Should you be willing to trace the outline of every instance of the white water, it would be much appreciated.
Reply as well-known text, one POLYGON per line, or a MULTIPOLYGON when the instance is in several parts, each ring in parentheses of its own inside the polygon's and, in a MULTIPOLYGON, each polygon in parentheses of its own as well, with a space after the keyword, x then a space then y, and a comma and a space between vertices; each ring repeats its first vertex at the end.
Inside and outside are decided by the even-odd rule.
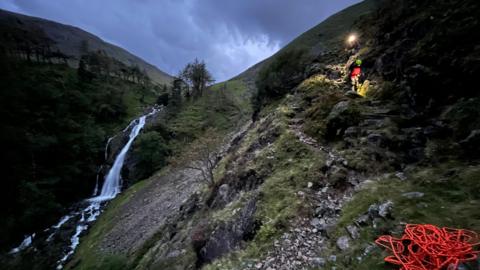
MULTIPOLYGON (((100 194, 96 196, 98 187, 98 181, 94 191, 94 197, 88 199, 89 205, 81 211, 81 218, 76 228, 76 232, 71 238, 70 250, 57 263, 57 269, 62 269, 65 262, 74 252, 79 243, 79 235, 88 228, 88 223, 95 221, 100 214, 101 208, 101 203, 113 199, 120 193, 122 181, 121 172, 126 156, 133 142, 143 128, 146 122, 146 118, 160 111, 154 108, 151 112, 132 121, 124 130, 125 133, 131 126, 131 129, 128 142, 123 147, 117 156, 104 181, 100 194)), ((108 156, 108 147, 113 137, 107 141, 105 152, 107 160, 108 156)))
POLYGON ((21 244, 17 247, 11 250, 9 253, 12 254, 16 253, 26 248, 31 245, 32 242, 35 236, 35 233, 31 234, 33 235, 29 235, 25 237, 21 244))
POLYGON ((104 154, 105 158, 105 162, 108 158, 108 151, 109 145, 113 138, 115 138, 115 136, 111 137, 110 137, 107 142, 105 148, 104 154))
MULTIPOLYGON (((106 176, 101 189, 100 194, 98 194, 99 177, 103 164, 99 169, 92 197, 86 200, 89 205, 77 212, 62 217, 58 223, 44 231, 54 230, 48 237, 46 241, 51 241, 59 228, 70 219, 80 217, 75 232, 71 238, 69 249, 57 263, 56 269, 62 269, 64 264, 74 252, 79 243, 79 238, 82 232, 88 229, 88 224, 96 220, 101 212, 101 204, 116 197, 120 193, 122 181, 121 172, 126 156, 133 142, 143 128, 148 117, 160 111, 154 108, 151 112, 138 118, 133 120, 122 132, 126 132, 131 128, 128 141, 123 147, 115 159, 113 165, 106 176)), ((31 235, 26 236, 22 243, 17 247, 11 250, 9 254, 13 254, 23 250, 30 246, 36 234, 31 235)), ((105 149, 105 159, 108 159, 108 148, 111 141, 114 137, 108 139, 105 149)))
POLYGON ((103 169, 103 165, 101 165, 98 170, 97 173, 96 177, 96 181, 93 193, 92 192, 92 197, 96 196, 98 193, 98 189, 100 174, 101 173, 103 169))
POLYGON ((97 201, 99 202, 113 199, 120 191, 121 187, 121 172, 124 162, 126 155, 132 144, 134 140, 138 135, 143 128, 145 124, 146 117, 151 114, 148 114, 136 119, 134 124, 130 132, 128 141, 121 150, 117 156, 115 160, 113 165, 109 171, 106 177, 100 193, 101 194, 88 200, 93 201, 97 201))

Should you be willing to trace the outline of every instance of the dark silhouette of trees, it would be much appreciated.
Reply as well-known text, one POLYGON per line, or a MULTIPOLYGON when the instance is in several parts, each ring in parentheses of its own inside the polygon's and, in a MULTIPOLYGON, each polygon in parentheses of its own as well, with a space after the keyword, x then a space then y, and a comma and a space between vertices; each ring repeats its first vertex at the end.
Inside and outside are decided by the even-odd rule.
POLYGON ((88 52, 88 42, 83 41, 80 46, 80 51, 84 53, 80 56, 78 70, 79 76, 84 79, 90 79, 93 77, 100 77, 104 79, 108 79, 111 77, 116 77, 124 80, 129 81, 146 86, 151 86, 151 81, 145 70, 142 71, 137 65, 133 66, 129 66, 107 55, 106 51, 100 50, 88 52))
POLYGON ((172 82, 172 83, 169 96, 168 106, 168 110, 169 114, 174 114, 179 111, 180 108, 182 104, 182 96, 184 92, 188 92, 187 86, 185 82, 181 79, 179 78, 175 78, 172 82))
POLYGON ((58 50, 54 50, 55 42, 47 36, 43 29, 39 28, 28 28, 19 22, 15 24, 2 24, 0 27, 0 42, 1 46, 0 48, 2 55, 10 57, 25 60, 29 62, 46 63, 61 63, 66 64, 70 56, 66 55, 58 50))

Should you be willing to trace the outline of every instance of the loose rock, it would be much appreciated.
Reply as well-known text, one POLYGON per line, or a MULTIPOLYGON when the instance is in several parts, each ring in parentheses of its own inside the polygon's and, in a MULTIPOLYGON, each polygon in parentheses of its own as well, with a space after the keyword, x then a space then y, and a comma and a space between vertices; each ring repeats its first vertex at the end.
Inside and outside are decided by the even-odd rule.
POLYGON ((339 249, 343 251, 349 248, 350 246, 349 240, 350 242, 350 240, 348 236, 340 236, 342 237, 338 238, 336 244, 339 249))

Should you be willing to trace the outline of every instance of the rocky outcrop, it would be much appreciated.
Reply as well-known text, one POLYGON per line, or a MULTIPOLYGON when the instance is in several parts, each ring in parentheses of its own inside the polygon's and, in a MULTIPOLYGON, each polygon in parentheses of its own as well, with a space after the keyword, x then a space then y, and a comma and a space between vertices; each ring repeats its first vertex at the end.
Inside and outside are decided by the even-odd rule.
POLYGON ((334 106, 330 113, 327 117, 326 122, 326 132, 325 137, 328 139, 341 138, 344 134, 346 129, 350 127, 358 124, 360 120, 359 116, 360 112, 356 105, 349 101, 341 101, 334 106))
POLYGON ((210 262, 232 251, 241 247, 243 241, 251 239, 254 234, 255 236, 256 223, 254 217, 256 209, 256 198, 250 199, 235 217, 226 222, 222 223, 215 227, 210 235, 206 237, 207 239, 204 244, 199 250, 198 253, 199 263, 201 264, 210 262))

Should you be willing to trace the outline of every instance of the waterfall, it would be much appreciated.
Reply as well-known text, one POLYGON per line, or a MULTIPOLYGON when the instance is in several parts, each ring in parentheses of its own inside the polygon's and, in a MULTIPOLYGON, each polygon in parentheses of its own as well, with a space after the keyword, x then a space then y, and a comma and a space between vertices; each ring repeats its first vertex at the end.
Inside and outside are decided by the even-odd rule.
POLYGON ((91 201, 101 201, 110 200, 114 198, 120 191, 121 187, 121 172, 124 162, 126 155, 132 144, 134 140, 138 135, 143 128, 145 124, 146 117, 156 112, 155 109, 153 112, 147 115, 144 115, 137 119, 135 121, 129 135, 129 139, 115 159, 114 163, 107 175, 103 184, 101 191, 99 195, 88 200, 91 201))
MULTIPOLYGON (((73 254, 80 241, 80 236, 82 232, 88 229, 90 223, 96 220, 100 214, 103 203, 116 197, 121 191, 122 182, 121 171, 127 154, 136 137, 144 127, 148 117, 157 113, 162 109, 153 108, 151 112, 131 121, 127 127, 122 132, 130 130, 127 143, 122 148, 116 157, 112 166, 105 177, 99 193, 99 177, 104 165, 99 168, 97 175, 96 183, 94 188, 92 197, 84 201, 88 204, 80 208, 61 218, 58 223, 46 229, 45 232, 51 232, 46 241, 51 241, 57 232, 68 220, 77 219, 76 228, 70 239, 70 244, 68 250, 63 253, 61 258, 57 261, 57 265, 56 269, 62 269, 65 263, 73 254)), ((35 234, 26 236, 22 243, 17 247, 11 250, 9 254, 13 254, 22 251, 30 246, 35 237, 35 234)), ((114 137, 108 139, 105 149, 105 161, 108 157, 108 148, 110 143, 114 137)))
MULTIPOLYGON (((145 125, 147 117, 151 116, 159 111, 158 109, 154 108, 151 112, 132 121, 123 132, 126 132, 131 126, 131 130, 129 134, 129 139, 116 157, 112 167, 110 169, 105 178, 99 195, 97 195, 98 183, 97 181, 94 191, 94 197, 87 199, 89 205, 81 211, 81 218, 77 225, 75 233, 71 238, 70 250, 57 262, 57 269, 62 269, 64 264, 74 252, 79 243, 79 239, 80 235, 83 231, 88 229, 88 223, 94 222, 100 214, 101 208, 101 203, 113 199, 120 193, 122 184, 121 171, 127 154, 133 142, 145 125)), ((107 160, 108 147, 113 137, 107 141, 105 153, 107 160)))

